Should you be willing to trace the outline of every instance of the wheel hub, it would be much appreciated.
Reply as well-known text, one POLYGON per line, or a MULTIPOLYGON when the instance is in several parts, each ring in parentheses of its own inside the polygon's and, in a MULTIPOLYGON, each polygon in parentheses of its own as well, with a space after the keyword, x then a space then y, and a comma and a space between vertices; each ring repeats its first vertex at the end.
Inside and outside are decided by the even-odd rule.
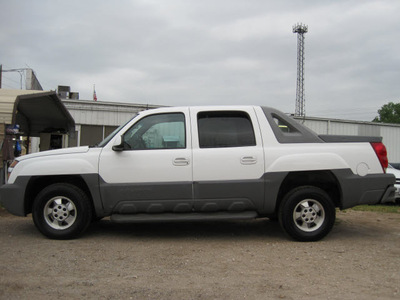
POLYGON ((62 222, 68 218, 70 214, 68 208, 67 210, 67 206, 64 204, 59 204, 55 206, 52 211, 53 218, 59 221, 60 222, 62 222))
POLYGON ((307 223, 310 224, 314 222, 318 216, 317 213, 314 208, 310 207, 306 208, 304 208, 301 215, 302 220, 307 223))
POLYGON ((72 226, 75 222, 77 218, 77 212, 76 207, 72 201, 72 200, 64 196, 58 196, 49 200, 46 204, 43 211, 45 221, 48 225, 54 229, 59 230, 63 230, 68 228, 72 226))
POLYGON ((293 212, 293 220, 297 228, 303 231, 307 232, 311 232, 316 230, 320 228, 323 224, 325 220, 325 212, 323 207, 320 202, 314 199, 304 199, 297 204, 293 212))

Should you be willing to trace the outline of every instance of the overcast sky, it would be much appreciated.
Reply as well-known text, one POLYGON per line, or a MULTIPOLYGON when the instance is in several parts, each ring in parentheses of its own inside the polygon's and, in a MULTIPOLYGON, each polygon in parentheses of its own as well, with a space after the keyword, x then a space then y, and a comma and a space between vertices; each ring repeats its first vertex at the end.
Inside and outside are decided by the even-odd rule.
MULTIPOLYGON (((309 26, 305 38, 305 85, 306 115, 310 116, 371 121, 377 114, 377 110, 387 102, 400 102, 400 0, 359 1, 343 0, 307 0, 301 1, 269 0, 134 0, 96 1, 92 0, 44 1, 0 0, 0 62, 5 70, 17 68, 33 68, 44 90, 54 90, 59 85, 70 85, 72 91, 80 92, 80 99, 91 100, 95 83, 98 101, 107 101, 167 105, 250 104, 271 106, 288 113, 295 113, 297 63, 297 36, 292 31, 292 26, 300 22, 309 26)), ((16 73, 3 73, 3 88, 20 88, 20 75, 16 73)))

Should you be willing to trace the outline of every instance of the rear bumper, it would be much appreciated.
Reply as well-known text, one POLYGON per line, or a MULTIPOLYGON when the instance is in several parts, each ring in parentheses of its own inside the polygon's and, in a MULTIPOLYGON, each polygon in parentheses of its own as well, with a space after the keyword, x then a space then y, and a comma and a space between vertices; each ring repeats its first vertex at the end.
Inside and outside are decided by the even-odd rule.
POLYGON ((399 198, 399 192, 397 188, 393 186, 389 186, 383 196, 380 202, 382 204, 386 203, 395 202, 395 200, 398 196, 399 198))
POLYGON ((394 186, 395 182, 395 177, 391 174, 372 174, 362 177, 354 174, 349 170, 336 170, 334 172, 341 186, 341 209, 344 209, 364 204, 375 204, 386 203, 395 201, 395 192, 396 190, 394 186))

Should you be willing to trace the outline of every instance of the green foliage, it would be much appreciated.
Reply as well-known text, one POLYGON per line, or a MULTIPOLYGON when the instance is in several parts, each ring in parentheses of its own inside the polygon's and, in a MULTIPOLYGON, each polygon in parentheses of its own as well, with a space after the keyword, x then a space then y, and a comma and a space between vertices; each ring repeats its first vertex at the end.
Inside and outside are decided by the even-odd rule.
POLYGON ((398 103, 389 102, 389 103, 382 106, 378 111, 379 116, 375 117, 376 118, 372 121, 374 122, 387 123, 391 123, 400 124, 400 102, 398 103))
POLYGON ((387 204, 385 205, 362 205, 354 207, 351 209, 358 211, 368 211, 384 213, 400 213, 400 207, 399 205, 391 204, 387 204))

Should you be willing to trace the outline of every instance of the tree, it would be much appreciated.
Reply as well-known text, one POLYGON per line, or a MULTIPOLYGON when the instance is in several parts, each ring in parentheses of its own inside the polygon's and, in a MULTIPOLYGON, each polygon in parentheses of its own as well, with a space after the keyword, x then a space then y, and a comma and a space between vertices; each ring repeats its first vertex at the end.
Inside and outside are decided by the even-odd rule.
POLYGON ((375 117, 376 118, 372 121, 374 122, 387 123, 395 123, 400 124, 400 102, 398 103, 389 102, 389 103, 382 106, 378 111, 379 116, 375 117))

